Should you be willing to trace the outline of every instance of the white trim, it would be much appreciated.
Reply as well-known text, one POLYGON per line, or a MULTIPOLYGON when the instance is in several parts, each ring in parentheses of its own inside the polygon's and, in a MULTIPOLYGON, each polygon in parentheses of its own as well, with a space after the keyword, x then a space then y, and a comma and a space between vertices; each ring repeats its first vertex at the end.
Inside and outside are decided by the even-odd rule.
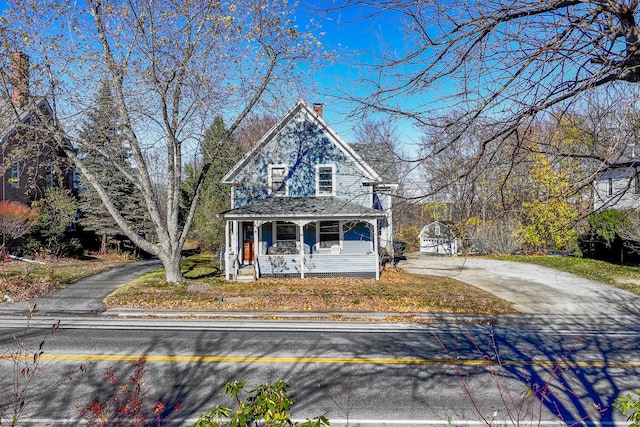
POLYGON ((231 275, 230 274, 229 262, 230 250, 230 221, 225 221, 225 254, 224 258, 225 276, 225 280, 230 280, 231 275))
POLYGON ((275 197, 279 197, 288 196, 289 192, 288 191, 288 183, 286 178, 288 174, 289 170, 288 165, 284 164, 268 164, 268 186, 270 190, 270 195, 275 197), (272 169, 284 169, 284 183, 285 189, 284 194, 275 194, 272 181, 272 169))
POLYGON ((336 185, 337 181, 336 176, 336 164, 316 164, 315 167, 315 189, 316 197, 327 196, 336 196, 336 185), (320 192, 320 168, 330 168, 332 177, 331 192, 320 192))

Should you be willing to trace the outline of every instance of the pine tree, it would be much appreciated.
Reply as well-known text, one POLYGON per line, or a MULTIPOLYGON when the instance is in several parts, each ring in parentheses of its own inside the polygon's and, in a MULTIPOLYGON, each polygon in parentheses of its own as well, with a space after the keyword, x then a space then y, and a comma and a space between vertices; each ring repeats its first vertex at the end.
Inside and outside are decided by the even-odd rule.
MULTIPOLYGON (((102 153, 95 151, 82 153, 90 170, 98 176, 123 216, 139 227, 136 231, 143 236, 148 228, 145 222, 143 201, 134 185, 128 180, 117 169, 108 167, 109 163, 105 161, 105 156, 114 157, 125 169, 130 169, 129 162, 129 155, 126 145, 126 141, 119 129, 118 117, 109 83, 103 83, 98 93, 94 108, 89 113, 80 134, 82 138, 93 140, 94 145, 100 149, 102 153)), ((80 224, 86 230, 95 232, 100 238, 100 252, 104 253, 116 237, 119 241, 127 240, 104 206, 96 191, 81 176, 80 181, 80 209, 81 213, 80 224)))
MULTIPOLYGON (((220 251, 224 244, 224 221, 214 215, 230 207, 230 190, 227 185, 223 185, 220 181, 229 169, 238 161, 242 154, 242 147, 235 139, 226 137, 227 133, 223 119, 217 115, 210 127, 205 133, 201 151, 201 160, 212 159, 212 165, 208 172, 202 192, 199 206, 196 211, 192 228, 189 235, 192 240, 196 241, 201 248, 213 251, 220 251)), ((200 169, 198 161, 186 167, 187 178, 183 187, 183 197, 188 198, 192 196, 194 183, 197 178, 197 173, 200 169)))

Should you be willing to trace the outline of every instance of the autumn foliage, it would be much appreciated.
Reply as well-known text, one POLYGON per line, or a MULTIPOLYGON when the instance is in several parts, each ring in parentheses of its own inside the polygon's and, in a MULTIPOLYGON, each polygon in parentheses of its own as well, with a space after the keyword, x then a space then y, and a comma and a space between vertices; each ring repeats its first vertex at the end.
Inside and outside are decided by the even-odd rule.
POLYGON ((38 224, 38 213, 25 205, 20 203, 8 201, 0 202, 0 233, 3 237, 3 244, 7 245, 7 242, 17 239, 26 235, 33 231, 38 224))
POLYGON ((143 357, 133 363, 133 374, 129 376, 128 381, 121 379, 110 367, 105 371, 103 377, 104 383, 107 387, 107 396, 95 396, 92 401, 79 410, 79 415, 89 426, 108 427, 131 427, 160 426, 170 421, 181 406, 179 402, 168 408, 163 402, 146 400, 142 387, 145 383, 144 378, 146 371, 146 361, 143 357))

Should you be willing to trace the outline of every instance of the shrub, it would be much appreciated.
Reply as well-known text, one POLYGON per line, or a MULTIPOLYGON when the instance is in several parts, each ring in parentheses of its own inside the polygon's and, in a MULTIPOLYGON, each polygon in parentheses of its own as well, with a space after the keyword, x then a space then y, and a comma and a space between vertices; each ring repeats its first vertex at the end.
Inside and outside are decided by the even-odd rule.
POLYGON ((146 371, 146 361, 143 357, 133 363, 134 373, 129 377, 128 382, 124 382, 118 377, 111 367, 105 371, 103 379, 111 392, 111 396, 102 399, 98 396, 94 397, 90 403, 80 409, 79 416, 85 420, 88 425, 92 426, 115 427, 125 426, 140 427, 153 425, 160 426, 170 418, 180 407, 179 403, 173 404, 173 411, 167 416, 167 409, 163 402, 150 402, 144 400, 142 388, 144 375, 146 371))
POLYGON ((627 419, 629 423, 629 427, 640 427, 640 389, 634 393, 629 393, 625 396, 621 397, 618 397, 614 403, 614 408, 619 412, 626 416, 629 411, 631 411, 631 413, 627 419))
POLYGON ((315 427, 330 426, 329 422, 323 415, 301 423, 295 423, 291 421, 289 411, 294 402, 288 396, 289 386, 283 381, 279 381, 274 384, 265 384, 249 391, 244 390, 248 382, 237 382, 227 383, 224 388, 224 393, 237 402, 237 410, 226 407, 216 406, 210 413, 202 414, 196 423, 194 427, 216 427, 239 426, 250 426, 261 421, 265 427, 282 427, 286 426, 309 427, 315 427), (246 401, 241 399, 241 394, 247 394, 246 401))
POLYGON ((0 233, 3 237, 2 245, 8 245, 14 240, 22 237, 28 234, 34 230, 38 223, 38 214, 36 210, 31 209, 25 205, 20 203, 8 201, 0 202, 0 233))

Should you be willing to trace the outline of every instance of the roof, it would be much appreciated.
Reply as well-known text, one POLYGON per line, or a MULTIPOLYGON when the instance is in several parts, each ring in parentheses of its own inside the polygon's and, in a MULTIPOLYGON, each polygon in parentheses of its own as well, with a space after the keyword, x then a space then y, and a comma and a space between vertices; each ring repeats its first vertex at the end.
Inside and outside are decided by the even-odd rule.
POLYGON ((373 219, 385 217, 384 211, 369 208, 334 197, 271 197, 258 202, 238 208, 232 209, 218 214, 218 216, 228 220, 237 219, 253 220, 262 219, 272 220, 277 219, 298 219, 302 218, 317 219, 325 218, 330 219, 373 219))
MULTIPOLYGON (((0 97, 0 143, 3 142, 16 131, 19 124, 26 123, 28 119, 34 115, 35 111, 29 103, 16 108, 9 97, 0 97)), ((53 112, 46 98, 42 97, 34 97, 35 106, 40 109, 44 108, 49 113, 53 112)))
POLYGON ((355 164, 361 172, 363 177, 373 182, 382 182, 382 178, 354 149, 351 145, 346 143, 304 100, 299 100, 292 109, 287 112, 259 141, 250 152, 248 152, 222 179, 222 183, 233 183, 234 179, 243 168, 245 168, 250 161, 260 155, 263 151, 265 146, 269 144, 278 133, 289 122, 300 112, 304 110, 307 119, 315 122, 331 139, 337 146, 342 151, 353 160, 355 164))
POLYGON ((614 180, 624 179, 628 179, 634 177, 637 173, 635 169, 628 166, 620 166, 616 167, 612 167, 601 172, 596 176, 596 181, 603 181, 611 179, 614 180))
POLYGON ((454 235, 453 231, 449 225, 440 221, 433 221, 422 228, 419 234, 419 238, 427 237, 433 237, 434 235, 430 233, 431 227, 439 226, 441 227, 440 236, 449 237, 453 237, 454 235))
POLYGON ((383 143, 353 143, 349 145, 360 155, 360 157, 377 172, 385 183, 390 184, 396 184, 399 180, 399 175, 397 159, 392 147, 383 143))

